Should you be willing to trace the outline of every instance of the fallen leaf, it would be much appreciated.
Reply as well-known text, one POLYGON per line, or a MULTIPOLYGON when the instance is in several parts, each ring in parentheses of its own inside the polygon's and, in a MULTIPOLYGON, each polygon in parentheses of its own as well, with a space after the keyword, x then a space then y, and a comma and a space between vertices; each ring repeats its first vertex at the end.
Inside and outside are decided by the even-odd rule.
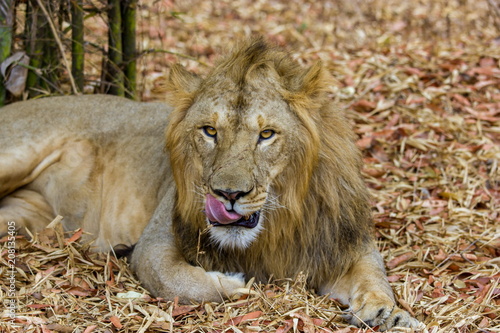
POLYGON ((118 293, 117 292, 116 297, 126 299, 135 299, 142 298, 144 294, 134 291, 128 291, 125 293, 118 293))
POLYGON ((4 60, 0 65, 0 72, 5 79, 5 86, 10 93, 17 97, 21 96, 25 89, 27 76, 28 76, 28 70, 27 66, 29 65, 30 59, 24 52, 16 52, 11 56, 4 60))
POLYGON ((413 252, 407 252, 407 253, 400 255, 396 257, 391 260, 386 264, 388 268, 392 269, 402 264, 403 263, 408 261, 414 257, 415 257, 415 253, 413 252))
POLYGON ((301 312, 295 312, 289 315, 292 317, 295 317, 300 319, 302 321, 303 325, 303 332, 306 333, 314 333, 316 332, 315 325, 311 317, 301 312))
POLYGON ((59 333, 59 332, 63 333, 68 332, 73 332, 75 328, 71 326, 69 326, 53 323, 55 324, 47 324, 46 327, 48 329, 53 330, 59 333))
POLYGON ((338 330, 333 331, 333 333, 348 333, 352 332, 353 328, 354 330, 358 330, 357 329, 350 327, 345 327, 347 328, 343 328, 338 330))
POLYGON ((73 287, 67 290, 66 289, 66 293, 76 296, 82 296, 82 297, 94 295, 96 291, 94 290, 86 290, 80 287, 73 287))
POLYGON ((98 326, 96 325, 91 325, 89 326, 85 329, 83 333, 90 333, 94 331, 98 326))
POLYGON ((291 329, 293 328, 293 324, 292 320, 285 320, 285 325, 283 326, 278 327, 278 330, 277 328, 276 333, 286 333, 291 329))
POLYGON ((79 228, 70 238, 66 239, 65 243, 66 245, 76 241, 77 240, 81 237, 83 233, 83 229, 79 228))
POLYGON ((120 318, 116 316, 112 316, 109 318, 111 323, 117 328, 119 329, 123 328, 123 326, 120 321, 120 318))
POLYGON ((54 306, 50 304, 29 304, 27 305, 26 306, 26 307, 38 309, 41 309, 46 308, 54 306))
POLYGON ((357 141, 356 140, 356 145, 361 149, 367 149, 371 147, 374 139, 372 136, 364 136, 363 138, 357 141))
POLYGON ((182 305, 180 306, 174 307, 173 311, 172 312, 172 317, 174 317, 186 314, 191 312, 197 307, 195 306, 182 305))
POLYGON ((229 326, 227 325, 232 325, 236 326, 240 324, 242 322, 258 318, 261 316, 262 316, 263 312, 261 311, 256 311, 243 315, 232 318, 227 322, 223 325, 229 326))

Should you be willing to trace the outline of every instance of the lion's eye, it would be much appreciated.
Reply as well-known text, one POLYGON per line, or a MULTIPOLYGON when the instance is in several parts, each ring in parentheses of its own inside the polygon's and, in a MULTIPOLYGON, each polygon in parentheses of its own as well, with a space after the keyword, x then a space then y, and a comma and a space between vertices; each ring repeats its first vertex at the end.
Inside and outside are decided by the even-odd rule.
POLYGON ((275 133, 273 130, 268 130, 270 129, 266 130, 265 130, 260 133, 260 140, 265 140, 269 139, 273 137, 275 133))
POLYGON ((204 126, 203 129, 204 134, 212 138, 215 138, 217 135, 217 130, 214 128, 210 126, 204 126))

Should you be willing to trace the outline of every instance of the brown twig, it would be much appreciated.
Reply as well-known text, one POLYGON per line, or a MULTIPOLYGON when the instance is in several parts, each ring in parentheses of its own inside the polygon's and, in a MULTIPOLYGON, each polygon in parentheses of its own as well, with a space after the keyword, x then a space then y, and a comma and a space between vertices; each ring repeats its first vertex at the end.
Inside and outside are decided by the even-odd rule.
POLYGON ((136 57, 138 58, 144 55, 152 53, 164 53, 173 55, 191 60, 195 61, 200 64, 207 67, 212 67, 211 65, 204 62, 194 57, 184 54, 172 51, 160 49, 146 49, 148 50, 144 50, 136 57))
POLYGON ((66 67, 68 75, 74 94, 78 95, 79 93, 73 76, 71 72, 71 67, 69 64, 68 60, 66 58, 64 48, 59 37, 57 30, 47 10, 43 4, 44 3, 40 0, 36 0, 40 8, 44 14, 49 24, 54 36, 56 42, 60 50, 62 59, 65 67, 66 67))

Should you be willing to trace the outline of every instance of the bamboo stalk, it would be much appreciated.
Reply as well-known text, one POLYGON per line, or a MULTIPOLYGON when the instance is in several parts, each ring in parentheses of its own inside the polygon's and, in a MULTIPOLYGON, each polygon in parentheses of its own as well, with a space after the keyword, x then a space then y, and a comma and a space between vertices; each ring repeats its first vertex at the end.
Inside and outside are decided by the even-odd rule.
POLYGON ((79 94, 78 90, 76 86, 75 81, 72 74, 71 73, 71 68, 66 57, 63 46, 60 39, 56 28, 51 18, 42 2, 42 0, 36 0, 38 4, 38 5, 44 14, 48 22, 54 36, 54 38, 60 50, 61 56, 63 63, 67 70, 69 79, 72 87, 72 89, 75 94, 79 94))
POLYGON ((42 37, 44 35, 45 29, 43 20, 43 16, 40 12, 40 10, 34 1, 27 1, 26 18, 25 31, 26 47, 27 53, 30 58, 30 69, 27 76, 26 89, 29 92, 30 98, 37 94, 35 88, 37 88, 40 82, 41 73, 39 71, 42 65, 43 46, 42 37))
MULTIPOLYGON (((9 56, 11 52, 12 36, 13 16, 14 2, 11 0, 3 0, 0 3, 0 64, 9 56)), ((4 84, 4 78, 0 76, 0 106, 5 105, 6 91, 4 84)))
POLYGON ((108 93, 119 96, 124 96, 123 72, 120 66, 122 65, 123 61, 122 47, 121 22, 120 0, 108 0, 108 19, 109 29, 108 33, 109 37, 108 46, 108 78, 111 83, 108 93))
POLYGON ((136 22, 137 0, 127 0, 122 2, 122 33, 123 53, 125 84, 125 92, 127 98, 136 99, 136 57, 136 22))
MULTIPOLYGON (((43 39, 43 53, 42 66, 45 71, 45 77, 56 85, 59 81, 62 70, 60 66, 61 61, 58 53, 57 46, 55 39, 53 36, 55 32, 50 30, 50 23, 46 17, 45 20, 47 23, 46 28, 43 39)), ((60 17, 60 13, 55 7, 55 3, 51 1, 46 1, 45 5, 48 15, 54 23, 56 30, 54 31, 61 31, 62 29, 55 24, 62 21, 60 17)), ((44 88, 48 88, 45 84, 44 88)))
POLYGON ((84 87, 84 39, 83 8, 82 9, 83 1, 81 0, 72 0, 70 4, 71 8, 72 36, 72 64, 71 71, 74 77, 76 86, 77 86, 79 91, 82 92, 84 87))

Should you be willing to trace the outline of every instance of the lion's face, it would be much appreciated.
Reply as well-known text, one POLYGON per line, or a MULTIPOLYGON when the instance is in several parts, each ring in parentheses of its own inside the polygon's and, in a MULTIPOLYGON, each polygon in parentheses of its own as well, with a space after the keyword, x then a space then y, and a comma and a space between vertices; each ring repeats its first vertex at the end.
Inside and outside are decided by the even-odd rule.
POLYGON ((248 247, 265 225, 266 213, 277 205, 277 199, 273 193, 272 185, 276 176, 281 173, 288 163, 300 128, 297 118, 272 84, 261 79, 240 89, 230 81, 219 82, 200 94, 187 112, 183 125, 187 129, 186 137, 199 164, 201 177, 197 193, 202 197, 207 224, 211 226, 211 238, 223 247, 248 247))
POLYGON ((303 216, 304 199, 309 191, 309 183, 319 155, 318 113, 326 94, 325 74, 320 63, 305 71, 284 54, 263 48, 258 42, 234 54, 216 67, 205 80, 179 66, 172 67, 167 88, 170 93, 170 100, 175 107, 167 127, 166 139, 178 193, 176 205, 181 221, 202 230, 209 226, 211 238, 222 247, 247 248, 264 228, 272 226, 273 219, 299 221, 303 216))

